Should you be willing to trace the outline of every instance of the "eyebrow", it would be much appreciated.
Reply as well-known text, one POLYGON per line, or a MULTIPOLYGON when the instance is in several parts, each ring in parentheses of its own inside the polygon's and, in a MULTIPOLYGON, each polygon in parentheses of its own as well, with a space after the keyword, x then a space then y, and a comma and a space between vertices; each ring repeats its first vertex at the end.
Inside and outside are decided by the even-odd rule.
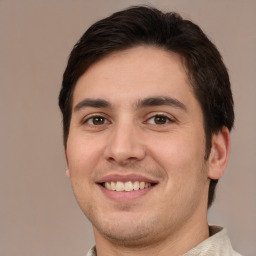
POLYGON ((174 98, 163 96, 160 96, 156 97, 151 97, 140 100, 136 103, 136 107, 138 108, 142 108, 154 106, 161 106, 165 105, 170 106, 186 111, 187 109, 185 105, 181 102, 178 100, 174 98))
MULTIPOLYGON (((138 109, 155 106, 164 106, 162 105, 170 106, 186 111, 187 109, 185 105, 183 103, 178 100, 174 98, 163 96, 159 96, 155 97, 150 97, 143 99, 139 99, 136 103, 134 108, 138 109)), ((112 104, 109 102, 103 99, 92 99, 86 98, 77 104, 74 108, 75 112, 87 107, 100 108, 111 108, 112 104)))
POLYGON ((111 107, 111 104, 107 101, 103 99, 84 99, 75 106, 74 109, 75 112, 80 110, 80 109, 88 107, 99 108, 104 108, 111 107))

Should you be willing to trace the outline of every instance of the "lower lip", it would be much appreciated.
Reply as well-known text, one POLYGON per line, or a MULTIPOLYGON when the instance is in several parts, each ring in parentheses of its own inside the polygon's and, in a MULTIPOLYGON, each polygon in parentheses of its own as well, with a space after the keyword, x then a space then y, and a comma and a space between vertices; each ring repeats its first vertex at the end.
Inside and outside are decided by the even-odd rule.
POLYGON ((149 192, 155 187, 153 186, 143 189, 135 190, 127 192, 125 191, 120 192, 106 189, 106 188, 101 185, 98 185, 101 190, 104 194, 105 195, 109 198, 113 200, 121 202, 126 201, 134 200, 141 197, 145 195, 149 192))

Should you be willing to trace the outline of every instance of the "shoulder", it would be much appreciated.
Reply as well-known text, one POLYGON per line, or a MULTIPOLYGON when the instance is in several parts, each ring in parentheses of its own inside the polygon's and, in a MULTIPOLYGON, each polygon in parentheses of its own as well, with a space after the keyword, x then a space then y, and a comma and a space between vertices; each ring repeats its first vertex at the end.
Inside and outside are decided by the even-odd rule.
POLYGON ((192 249, 188 252, 183 255, 186 256, 198 256, 203 255, 222 256, 240 256, 242 255, 233 250, 229 237, 228 237, 226 229, 218 226, 209 226, 209 229, 210 237, 205 240, 192 249))
POLYGON ((91 247, 86 256, 97 256, 96 249, 96 247, 94 246, 92 247, 91 247))

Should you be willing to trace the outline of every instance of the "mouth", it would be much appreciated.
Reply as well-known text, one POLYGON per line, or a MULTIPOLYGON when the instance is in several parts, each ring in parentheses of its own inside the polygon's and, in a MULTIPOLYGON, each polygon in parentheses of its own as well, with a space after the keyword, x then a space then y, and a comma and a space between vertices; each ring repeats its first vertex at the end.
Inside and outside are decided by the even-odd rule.
POLYGON ((104 194, 109 198, 116 201, 124 201, 136 199, 149 193, 158 183, 158 182, 139 175, 109 175, 104 177, 97 181, 97 184, 103 193, 104 194))
POLYGON ((136 182, 130 181, 123 182, 121 181, 109 181, 107 182, 101 183, 101 187, 102 186, 108 190, 120 192, 124 192, 122 191, 128 192, 140 190, 142 190, 150 187, 156 185, 156 183, 151 183, 143 181, 134 181, 136 182))

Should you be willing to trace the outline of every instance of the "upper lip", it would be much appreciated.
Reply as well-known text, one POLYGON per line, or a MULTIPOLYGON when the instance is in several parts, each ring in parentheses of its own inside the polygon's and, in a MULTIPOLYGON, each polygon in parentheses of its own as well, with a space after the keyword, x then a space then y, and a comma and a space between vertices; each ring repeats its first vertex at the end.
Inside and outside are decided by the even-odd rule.
POLYGON ((137 181, 142 182, 142 181, 147 182, 153 184, 155 184, 159 182, 155 180, 144 176, 143 175, 133 174, 122 175, 118 174, 110 174, 105 176, 104 176, 100 178, 96 181, 96 183, 100 183, 111 182, 111 181, 115 182, 119 181, 124 182, 132 181, 133 182, 137 181))

